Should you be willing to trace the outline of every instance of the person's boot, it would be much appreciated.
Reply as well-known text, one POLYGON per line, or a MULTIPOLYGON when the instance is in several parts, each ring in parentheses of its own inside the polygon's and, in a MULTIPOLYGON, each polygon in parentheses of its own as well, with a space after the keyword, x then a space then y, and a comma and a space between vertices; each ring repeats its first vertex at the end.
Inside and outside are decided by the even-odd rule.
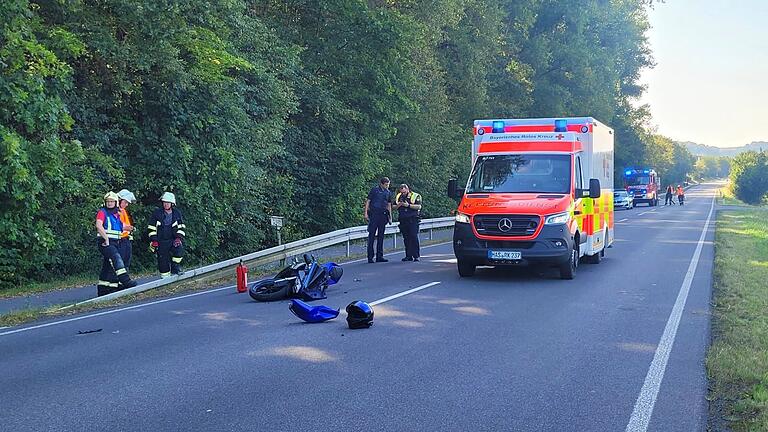
POLYGON ((181 275, 185 274, 180 264, 172 263, 171 270, 172 274, 181 275))
POLYGON ((127 272, 118 275, 118 278, 119 282, 123 289, 131 288, 137 286, 137 282, 131 279, 130 278, 127 272))

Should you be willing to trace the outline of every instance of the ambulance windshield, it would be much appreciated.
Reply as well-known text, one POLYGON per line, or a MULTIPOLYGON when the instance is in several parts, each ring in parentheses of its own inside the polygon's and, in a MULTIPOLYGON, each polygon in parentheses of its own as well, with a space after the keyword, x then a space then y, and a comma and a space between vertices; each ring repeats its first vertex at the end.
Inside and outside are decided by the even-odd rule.
POLYGON ((566 194, 570 193, 571 165, 571 155, 539 154, 518 154, 516 155, 505 155, 479 156, 472 172, 467 193, 557 193, 566 194))

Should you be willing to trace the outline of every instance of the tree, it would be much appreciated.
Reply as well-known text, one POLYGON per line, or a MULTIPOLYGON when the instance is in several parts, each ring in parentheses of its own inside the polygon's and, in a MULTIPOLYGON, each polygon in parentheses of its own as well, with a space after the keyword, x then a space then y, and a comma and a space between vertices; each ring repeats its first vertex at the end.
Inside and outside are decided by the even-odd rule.
POLYGON ((84 45, 80 39, 60 26, 46 26, 35 13, 37 6, 24 0, 5 1, 0 15, 0 121, 0 219, 0 288, 16 284, 28 278, 45 279, 53 272, 63 272, 62 266, 83 264, 83 246, 90 246, 77 225, 83 222, 83 204, 94 203, 88 193, 95 187, 99 187, 103 178, 120 177, 121 173, 112 162, 92 147, 68 136, 75 123, 63 99, 72 88, 72 69, 67 63, 84 55, 84 45), (61 208, 61 212, 52 211, 61 208))
POLYGON ((752 151, 748 151, 740 154, 734 157, 731 163, 731 170, 730 177, 732 190, 737 198, 747 203, 755 205, 764 202, 768 188, 768 155, 763 151, 758 152, 752 151))

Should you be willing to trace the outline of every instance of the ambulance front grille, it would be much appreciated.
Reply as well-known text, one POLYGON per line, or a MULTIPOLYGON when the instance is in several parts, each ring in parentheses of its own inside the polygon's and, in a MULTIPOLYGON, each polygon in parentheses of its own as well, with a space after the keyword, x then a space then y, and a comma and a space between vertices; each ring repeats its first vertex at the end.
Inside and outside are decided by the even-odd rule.
POLYGON ((535 215, 476 215, 473 219, 475 228, 479 234, 485 235, 515 237, 529 236, 533 235, 536 231, 540 222, 540 217, 535 215))

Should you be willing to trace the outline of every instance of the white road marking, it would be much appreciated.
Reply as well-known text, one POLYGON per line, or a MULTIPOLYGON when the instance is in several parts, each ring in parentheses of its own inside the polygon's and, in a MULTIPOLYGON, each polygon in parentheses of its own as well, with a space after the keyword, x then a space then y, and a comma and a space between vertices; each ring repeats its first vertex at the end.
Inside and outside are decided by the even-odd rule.
POLYGON ((228 289, 236 288, 236 284, 231 286, 228 286, 200 292, 185 295, 156 301, 122 308, 105 311, 101 312, 72 318, 43 324, 39 325, 21 328, 0 333, 0 336, 8 335, 35 329, 47 327, 81 320, 94 317, 130 310, 163 303, 201 295, 228 289))
POLYGON ((715 201, 713 197, 708 215, 697 245, 675 303, 654 356, 643 385, 633 410, 632 415, 626 428, 626 432, 643 432, 647 431, 654 407, 665 372, 666 366, 675 340, 676 334, 696 270, 713 211, 715 201))
POLYGON ((442 282, 434 281, 409 290, 404 291, 400 293, 377 300, 369 303, 372 307, 373 306, 384 303, 398 298, 415 292, 420 291, 433 286, 440 284, 442 282))
POLYGON ((625 218, 618 221, 620 224, 620 222, 624 222, 628 220, 628 218, 625 218))

